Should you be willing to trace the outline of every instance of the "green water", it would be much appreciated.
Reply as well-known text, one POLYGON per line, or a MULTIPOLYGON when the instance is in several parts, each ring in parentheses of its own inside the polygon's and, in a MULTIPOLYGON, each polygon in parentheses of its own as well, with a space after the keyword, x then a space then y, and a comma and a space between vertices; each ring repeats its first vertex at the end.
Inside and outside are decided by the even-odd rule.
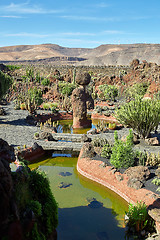
MULTIPOLYGON (((73 122, 73 120, 59 120, 58 122, 58 126, 56 128, 58 133, 69 133, 74 134, 72 133, 77 134, 86 134, 88 130, 89 131, 91 129, 97 128, 96 127, 97 125, 101 120, 95 119, 93 119, 92 122, 92 127, 90 128, 75 129, 74 127, 74 129, 72 128, 73 122)), ((103 120, 102 121, 103 122, 107 124, 109 122, 104 120, 103 120)))
POLYGON ((125 239, 124 219, 125 211, 127 211, 127 205, 125 201, 117 195, 111 191, 101 185, 87 179, 79 174, 76 169, 77 157, 68 158, 66 157, 57 157, 53 158, 49 158, 37 163, 29 165, 32 168, 39 166, 41 170, 45 171, 49 178, 51 186, 52 191, 59 206, 59 224, 57 229, 58 235, 58 240, 118 240, 125 239), (100 203, 99 208, 92 208, 88 205, 93 201, 97 201, 100 203), (64 188, 60 188, 62 183, 66 184, 70 187, 64 188), (62 176, 59 174, 68 172, 68 176, 62 176))

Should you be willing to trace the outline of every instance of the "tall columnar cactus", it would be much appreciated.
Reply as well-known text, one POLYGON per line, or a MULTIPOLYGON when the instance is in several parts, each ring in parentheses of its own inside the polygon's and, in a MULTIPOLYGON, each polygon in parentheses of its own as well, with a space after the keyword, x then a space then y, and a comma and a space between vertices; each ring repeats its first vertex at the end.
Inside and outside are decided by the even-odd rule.
POLYGON ((76 68, 74 68, 73 73, 73 79, 72 83, 75 84, 76 74, 76 68))

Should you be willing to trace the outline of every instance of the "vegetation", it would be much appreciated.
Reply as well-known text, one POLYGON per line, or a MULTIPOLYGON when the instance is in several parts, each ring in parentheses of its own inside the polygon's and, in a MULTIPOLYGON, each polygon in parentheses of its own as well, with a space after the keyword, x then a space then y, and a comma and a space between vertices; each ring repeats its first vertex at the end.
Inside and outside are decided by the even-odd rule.
POLYGON ((7 68, 11 71, 13 71, 17 69, 20 69, 21 67, 17 65, 6 65, 7 68))
POLYGON ((130 203, 129 205, 128 212, 126 214, 128 218, 127 226, 128 226, 130 231, 134 232, 141 233, 141 231, 147 229, 145 230, 150 230, 150 232, 153 232, 154 230, 154 222, 152 218, 148 215, 147 207, 146 204, 140 201, 141 202, 137 202, 136 205, 130 203))
POLYGON ((126 142, 124 142, 118 139, 118 135, 116 130, 114 134, 114 136, 115 142, 112 148, 112 151, 110 161, 113 166, 117 168, 126 168, 130 167, 134 165, 134 153, 132 149, 133 141, 133 134, 131 130, 130 129, 129 136, 128 134, 126 142))
POLYGON ((4 73, 1 71, 0 72, 0 98, 1 100, 3 96, 4 96, 11 85, 12 83, 12 78, 8 75, 4 73))
POLYGON ((102 147, 107 144, 109 144, 106 138, 96 137, 92 140, 92 142, 93 146, 98 147, 102 147))
POLYGON ((77 86, 73 83, 63 82, 65 81, 61 82, 61 80, 58 84, 60 93, 63 93, 61 94, 69 96, 73 93, 72 92, 76 87, 77 86))
POLYGON ((49 86, 50 82, 50 80, 46 78, 44 78, 41 82, 42 85, 45 86, 49 86))
POLYGON ((131 99, 135 99, 137 96, 142 97, 144 96, 148 88, 149 84, 146 82, 140 82, 142 83, 137 83, 127 88, 125 92, 125 97, 131 99))
POLYGON ((39 106, 40 105, 41 105, 43 101, 42 97, 42 93, 40 89, 37 89, 35 86, 34 88, 30 88, 28 91, 29 99, 32 101, 30 102, 35 102, 35 104, 39 106))
POLYGON ((133 100, 128 103, 124 104, 121 108, 116 111, 116 117, 119 122, 126 126, 133 128, 141 137, 146 138, 150 136, 148 135, 152 132, 150 131, 156 130, 160 121, 160 102, 156 100, 146 99, 142 99, 141 97, 137 97, 133 100))
POLYGON ((26 232, 27 239, 35 240, 36 239, 42 239, 47 240, 49 235, 57 227, 58 221, 57 209, 58 210, 57 204, 52 194, 49 183, 48 179, 45 174, 45 173, 40 171, 36 169, 31 171, 25 164, 22 164, 22 170, 16 173, 12 173, 13 179, 15 186, 15 190, 14 195, 20 216, 20 220, 24 225, 27 218, 32 218, 32 211, 36 220, 33 228, 31 232, 26 232))
POLYGON ((154 178, 152 181, 152 183, 158 186, 160 186, 160 179, 158 178, 154 178))
POLYGON ((115 100, 118 95, 118 88, 116 86, 112 85, 103 84, 105 85, 100 85, 99 88, 103 95, 104 95, 104 99, 107 100, 111 101, 115 101, 115 100))

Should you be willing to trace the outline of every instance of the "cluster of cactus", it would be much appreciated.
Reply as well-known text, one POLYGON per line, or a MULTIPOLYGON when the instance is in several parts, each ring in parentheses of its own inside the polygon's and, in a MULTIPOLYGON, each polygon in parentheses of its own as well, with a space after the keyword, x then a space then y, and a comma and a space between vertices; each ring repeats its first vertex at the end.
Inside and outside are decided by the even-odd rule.
POLYGON ((108 144, 108 142, 106 138, 96 137, 94 138, 93 138, 92 142, 93 146, 98 147, 102 147, 107 144, 108 144))
POLYGON ((97 130, 101 132, 104 132, 108 126, 108 125, 109 124, 104 121, 99 121, 97 125, 96 126, 97 130))
POLYGON ((147 153, 146 165, 155 166, 159 164, 160 164, 160 153, 158 152, 157 156, 156 154, 147 152, 146 155, 147 153))
POLYGON ((35 100, 34 98, 32 102, 30 98, 29 98, 25 101, 25 106, 27 111, 28 110, 30 114, 35 115, 36 113, 37 105, 35 100))
POLYGON ((42 130, 44 126, 45 127, 51 127, 55 128, 59 125, 59 121, 52 121, 51 117, 50 119, 46 120, 46 122, 44 122, 44 125, 41 121, 40 126, 41 131, 42 130))

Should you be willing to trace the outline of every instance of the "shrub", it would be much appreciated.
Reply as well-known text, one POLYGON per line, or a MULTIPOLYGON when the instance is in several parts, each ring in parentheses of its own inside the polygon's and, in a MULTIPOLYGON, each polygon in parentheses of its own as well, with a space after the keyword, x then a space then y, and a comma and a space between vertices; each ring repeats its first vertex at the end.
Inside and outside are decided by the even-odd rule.
POLYGON ((4 73, 1 71, 0 72, 0 98, 1 100, 3 96, 4 96, 11 85, 12 83, 12 78, 8 75, 4 73))
POLYGON ((158 178, 154 178, 152 181, 152 183, 158 186, 160 186, 160 179, 158 178))
POLYGON ((73 93, 72 92, 76 87, 76 85, 72 83, 64 82, 59 82, 59 85, 58 83, 60 93, 63 93, 61 94, 69 96, 73 93))
POLYGON ((96 137, 94 138, 93 138, 92 142, 93 146, 98 147, 102 147, 107 144, 108 144, 108 142, 106 138, 96 137))
POLYGON ((105 85, 100 85, 99 88, 102 92, 102 93, 104 96, 105 100, 114 101, 115 101, 115 100, 118 95, 118 88, 115 86, 114 85, 110 85, 104 84, 105 85))
POLYGON ((50 84, 50 80, 46 78, 42 80, 41 83, 43 86, 48 86, 50 84))
POLYGON ((28 91, 29 99, 32 101, 30 102, 34 102, 35 100, 35 102, 38 106, 42 104, 43 100, 42 99, 42 94, 41 90, 36 88, 35 86, 33 89, 29 89, 28 91))
POLYGON ((128 225, 130 229, 132 229, 137 232, 141 232, 142 230, 146 228, 147 230, 153 226, 153 221, 148 214, 147 210, 147 206, 142 202, 141 201, 139 202, 136 203, 138 204, 134 205, 130 203, 129 206, 128 212, 126 214, 128 217, 128 221, 127 225, 128 225))
POLYGON ((37 217, 41 216, 42 212, 42 206, 39 201, 37 201, 31 200, 28 205, 28 209, 29 207, 34 213, 36 217, 37 217))
POLYGON ((119 122, 132 128, 138 133, 141 137, 146 138, 148 137, 151 131, 156 130, 158 125, 160 121, 160 101, 148 99, 145 99, 145 100, 140 97, 136 97, 135 100, 133 100, 128 103, 124 104, 121 108, 116 111, 116 117, 119 122))
POLYGON ((126 99, 127 98, 134 98, 138 96, 143 97, 145 94, 148 88, 148 83, 144 82, 140 83, 138 83, 133 85, 133 86, 128 87, 125 92, 126 99))
POLYGON ((50 104, 48 103, 43 103, 43 108, 44 110, 48 110, 50 108, 50 104))
POLYGON ((115 166, 113 167, 120 168, 126 168, 130 167, 134 165, 134 153, 132 149, 132 145, 133 137, 132 131, 131 130, 127 138, 126 142, 122 142, 121 140, 118 140, 118 136, 117 131, 115 131, 114 136, 115 142, 113 147, 112 148, 112 152, 110 160, 111 164, 115 166), (132 138, 132 142, 131 140, 132 138))
POLYGON ((102 149, 101 156, 105 158, 110 159, 112 152, 112 148, 109 143, 108 143, 104 145, 102 149))

